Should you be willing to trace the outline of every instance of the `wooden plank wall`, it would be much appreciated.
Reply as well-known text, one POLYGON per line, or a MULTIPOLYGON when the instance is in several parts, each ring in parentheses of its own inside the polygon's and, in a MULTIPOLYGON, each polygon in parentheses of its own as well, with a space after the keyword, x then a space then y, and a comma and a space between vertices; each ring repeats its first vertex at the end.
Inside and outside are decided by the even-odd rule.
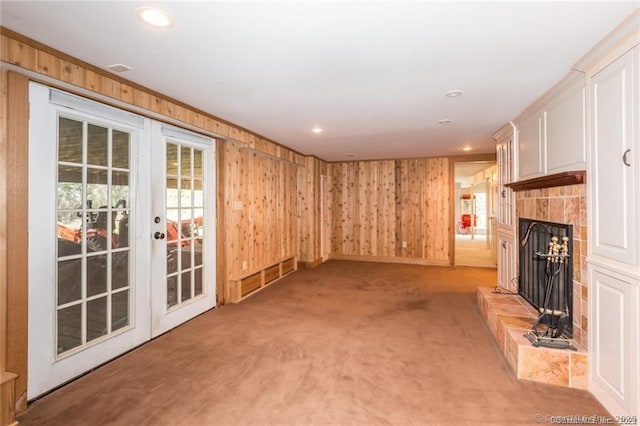
POLYGON ((7 194, 7 173, 8 163, 7 159, 8 153, 8 141, 7 136, 8 121, 7 114, 8 72, 0 67, 0 207, 0 254, 0 421, 2 425, 13 423, 15 410, 14 382, 7 371, 7 290, 7 207, 8 203, 7 194))
POLYGON ((6 178, 5 185, 7 202, 5 206, 6 230, 6 242, 7 248, 5 257, 6 303, 5 312, 6 328, 2 343, 6 351, 6 370, 18 374, 15 384, 16 389, 15 393, 17 409, 26 408, 27 329, 28 283, 28 248, 27 233, 23 232, 28 228, 27 214, 28 208, 28 125, 29 110, 28 95, 28 79, 21 75, 9 72, 7 78, 6 151, 6 178), (18 102, 11 101, 18 98, 18 102))
POLYGON ((417 159, 330 163, 328 167, 331 183, 330 191, 331 201, 331 256, 335 258, 350 258, 356 256, 364 256, 386 260, 400 259, 413 263, 448 265, 450 260, 449 235, 450 187, 449 164, 447 157, 417 159))
POLYGON ((327 174, 327 163, 315 157, 305 157, 305 166, 298 169, 299 244, 299 251, 298 260, 307 266, 317 266, 321 261, 322 256, 321 249, 321 213, 322 201, 321 176, 327 174))
POLYGON ((287 257, 297 256, 298 252, 298 179, 298 169, 305 168, 296 164, 261 155, 255 152, 237 147, 232 144, 226 144, 224 148, 225 168, 223 188, 225 192, 224 211, 226 225, 224 230, 228 254, 226 259, 227 279, 237 279, 252 274, 287 257))
POLYGON ((6 207, 8 203, 6 187, 7 177, 7 92, 8 85, 7 80, 7 70, 0 68, 0 207, 0 245, 0 351, 0 373, 6 372, 6 312, 7 290, 6 268, 7 264, 7 242, 6 238, 7 227, 7 223, 6 219, 7 211, 6 207))

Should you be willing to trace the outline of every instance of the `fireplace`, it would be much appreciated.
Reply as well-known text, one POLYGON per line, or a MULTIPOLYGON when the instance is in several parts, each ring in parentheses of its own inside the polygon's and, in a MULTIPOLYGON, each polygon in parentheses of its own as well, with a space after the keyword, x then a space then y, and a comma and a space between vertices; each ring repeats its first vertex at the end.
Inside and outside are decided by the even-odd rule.
POLYGON ((534 346, 544 346, 562 348, 573 348, 571 341, 573 324, 573 262, 571 258, 573 249, 573 225, 523 218, 519 218, 519 266, 518 293, 539 312, 539 316, 531 331, 527 336, 534 346))

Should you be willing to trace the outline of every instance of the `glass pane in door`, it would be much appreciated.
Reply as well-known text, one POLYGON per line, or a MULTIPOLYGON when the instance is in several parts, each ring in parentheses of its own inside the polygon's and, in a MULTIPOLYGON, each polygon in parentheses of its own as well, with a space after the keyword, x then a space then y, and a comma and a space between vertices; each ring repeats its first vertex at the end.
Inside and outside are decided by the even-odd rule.
POLYGON ((59 116, 58 120, 57 225, 57 274, 56 278, 57 340, 57 354, 61 356, 72 350, 76 351, 91 343, 103 340, 116 331, 130 325, 131 305, 129 298, 131 293, 129 228, 130 159, 131 134, 81 119, 59 116))
POLYGON ((203 277, 202 247, 204 236, 203 221, 204 213, 204 202, 203 179, 204 157, 202 150, 174 143, 167 143, 166 154, 166 208, 167 230, 167 297, 166 304, 167 308, 174 308, 203 294, 202 276, 203 277))

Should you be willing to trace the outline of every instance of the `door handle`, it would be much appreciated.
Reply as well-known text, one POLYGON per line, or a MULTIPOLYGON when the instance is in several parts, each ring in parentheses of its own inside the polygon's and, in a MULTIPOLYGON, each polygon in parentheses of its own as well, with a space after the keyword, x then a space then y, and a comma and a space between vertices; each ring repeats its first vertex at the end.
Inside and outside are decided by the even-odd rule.
POLYGON ((501 244, 502 248, 506 249, 507 247, 506 241, 505 243, 504 240, 501 244))
POLYGON ((165 238, 165 234, 162 232, 160 232, 158 231, 154 233, 154 239, 159 240, 163 240, 165 238))
POLYGON ((623 163, 628 167, 631 167, 631 165, 628 161, 627 157, 630 152, 630 149, 627 149, 624 153, 622 159, 623 163))

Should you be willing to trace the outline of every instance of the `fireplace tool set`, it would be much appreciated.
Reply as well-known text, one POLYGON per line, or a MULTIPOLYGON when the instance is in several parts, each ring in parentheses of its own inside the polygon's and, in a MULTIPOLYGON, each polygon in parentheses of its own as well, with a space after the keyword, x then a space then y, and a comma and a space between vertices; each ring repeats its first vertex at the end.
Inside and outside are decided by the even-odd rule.
POLYGON ((543 305, 538 308, 540 314, 534 323, 531 330, 524 336, 536 347, 541 346, 555 348, 576 350, 571 341, 563 335, 570 323, 569 308, 565 303, 565 310, 553 309, 551 303, 551 298, 554 291, 558 291, 558 277, 560 273, 567 265, 570 260, 569 249, 569 237, 563 236, 559 242, 558 236, 552 236, 548 244, 547 253, 535 252, 537 258, 546 261, 545 272, 546 279, 543 305))

